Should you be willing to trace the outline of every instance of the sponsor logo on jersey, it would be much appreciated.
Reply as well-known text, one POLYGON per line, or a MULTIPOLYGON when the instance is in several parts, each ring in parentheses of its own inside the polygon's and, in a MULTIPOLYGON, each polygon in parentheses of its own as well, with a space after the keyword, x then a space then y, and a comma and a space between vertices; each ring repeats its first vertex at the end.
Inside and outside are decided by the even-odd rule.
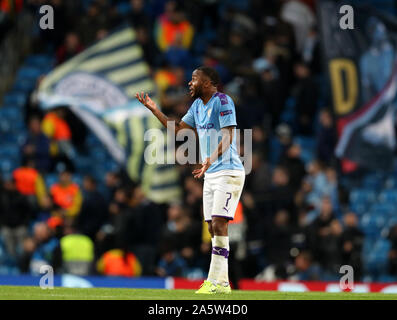
POLYGON ((222 116, 225 116, 233 113, 233 111, 231 110, 228 110, 220 112, 221 117, 222 116))

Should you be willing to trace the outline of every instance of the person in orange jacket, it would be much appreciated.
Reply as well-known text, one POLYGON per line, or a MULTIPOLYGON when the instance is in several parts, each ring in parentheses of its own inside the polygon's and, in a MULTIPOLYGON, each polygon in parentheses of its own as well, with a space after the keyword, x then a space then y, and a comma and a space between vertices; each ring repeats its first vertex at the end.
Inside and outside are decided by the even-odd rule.
POLYGON ((35 164, 33 160, 29 158, 24 165, 18 168, 13 171, 13 177, 17 191, 21 194, 33 200, 33 202, 41 206, 44 206, 47 192, 43 178, 39 172, 35 168, 35 164))
POLYGON ((62 218, 70 219, 74 219, 80 212, 81 207, 82 203, 82 194, 80 188, 77 184, 72 181, 72 174, 67 170, 65 170, 59 174, 59 182, 51 186, 50 192, 54 205, 60 209, 55 211, 55 214, 60 214, 62 218))
POLYGON ((139 277, 142 272, 142 268, 140 263, 136 256, 131 252, 125 250, 119 249, 113 249, 104 253, 98 261, 97 264, 97 271, 101 274, 109 276, 139 277))
POLYGON ((51 140, 50 150, 51 156, 56 156, 60 154, 64 154, 67 158, 71 159, 74 157, 75 153, 73 146, 71 142, 72 134, 71 130, 65 118, 66 117, 64 109, 59 108, 46 114, 43 119, 42 124, 42 130, 45 135, 51 140))

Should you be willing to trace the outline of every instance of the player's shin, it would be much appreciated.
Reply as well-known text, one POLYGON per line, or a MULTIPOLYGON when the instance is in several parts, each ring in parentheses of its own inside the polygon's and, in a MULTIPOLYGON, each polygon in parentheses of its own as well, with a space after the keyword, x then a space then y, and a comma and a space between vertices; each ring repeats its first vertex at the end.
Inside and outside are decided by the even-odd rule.
POLYGON ((211 259, 210 267, 208 275, 208 280, 217 285, 229 285, 228 270, 229 243, 229 236, 214 236, 212 239, 212 243, 213 245, 211 259))

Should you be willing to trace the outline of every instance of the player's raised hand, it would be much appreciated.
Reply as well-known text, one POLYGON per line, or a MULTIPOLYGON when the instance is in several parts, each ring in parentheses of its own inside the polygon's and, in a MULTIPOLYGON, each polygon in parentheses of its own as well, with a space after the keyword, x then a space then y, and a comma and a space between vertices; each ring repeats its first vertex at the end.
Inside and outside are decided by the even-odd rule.
POLYGON ((157 109, 157 106, 155 102, 150 98, 148 94, 146 94, 143 92, 139 93, 136 93, 136 98, 146 107, 151 111, 153 111, 157 109))

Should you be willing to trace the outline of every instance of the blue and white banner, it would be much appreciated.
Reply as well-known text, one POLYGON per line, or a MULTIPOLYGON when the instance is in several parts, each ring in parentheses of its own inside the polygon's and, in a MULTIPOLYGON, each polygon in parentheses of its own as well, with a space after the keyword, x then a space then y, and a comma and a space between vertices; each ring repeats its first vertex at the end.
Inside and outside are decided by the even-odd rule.
POLYGON ((98 137, 116 161, 121 165, 125 166, 131 178, 136 181, 140 181, 148 198, 156 202, 165 202, 179 200, 181 192, 178 182, 179 178, 175 167, 171 166, 158 168, 157 165, 150 165, 144 162, 144 134, 148 129, 161 128, 160 122, 143 106, 135 99, 135 93, 143 91, 149 93, 153 100, 157 101, 155 84, 150 75, 149 67, 143 58, 143 52, 136 40, 134 31, 128 26, 112 33, 55 69, 45 77, 40 86, 38 97, 41 106, 45 111, 56 107, 65 106, 75 113, 98 137))

